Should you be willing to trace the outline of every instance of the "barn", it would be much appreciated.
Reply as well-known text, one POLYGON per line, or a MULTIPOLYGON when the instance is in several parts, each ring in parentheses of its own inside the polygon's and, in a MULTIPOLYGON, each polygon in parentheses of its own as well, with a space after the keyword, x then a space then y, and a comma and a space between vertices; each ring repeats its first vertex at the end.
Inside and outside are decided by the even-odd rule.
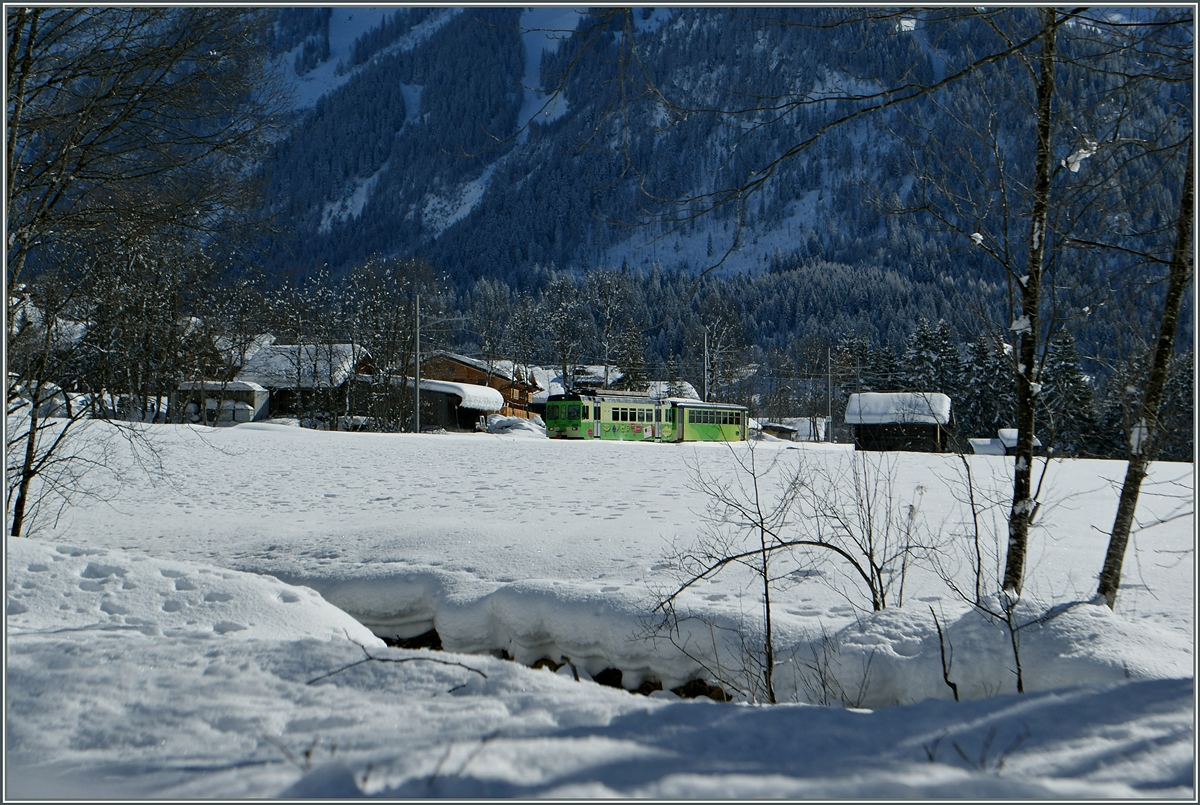
POLYGON ((255 351, 238 373, 236 380, 257 384, 267 389, 270 395, 270 408, 272 415, 298 415, 315 414, 319 418, 347 411, 350 407, 350 387, 358 374, 372 374, 374 370, 370 356, 363 348, 353 344, 299 344, 283 345, 271 343, 255 351))
POLYGON ((911 392, 868 392, 849 395, 845 417, 846 424, 853 426, 856 450, 887 451, 946 452, 950 449, 951 401, 947 395, 939 393, 911 392))
MULTIPOLYGON (((474 431, 481 416, 501 411, 505 406, 505 399, 501 392, 491 387, 466 383, 422 379, 420 385, 421 429, 440 428, 450 431, 474 431)), ((414 381, 408 380, 410 387, 414 381)))

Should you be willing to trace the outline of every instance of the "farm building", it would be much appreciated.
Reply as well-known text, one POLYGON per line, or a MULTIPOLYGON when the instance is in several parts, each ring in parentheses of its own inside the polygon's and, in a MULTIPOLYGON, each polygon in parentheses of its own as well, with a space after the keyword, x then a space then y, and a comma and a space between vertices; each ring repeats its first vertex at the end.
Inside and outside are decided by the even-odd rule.
POLYGON ((854 429, 855 446, 856 450, 943 452, 949 450, 951 415, 951 401, 947 395, 939 393, 907 392, 868 392, 849 395, 844 421, 854 429))
MULTIPOLYGON (((492 413, 501 412, 506 406, 506 400, 500 391, 488 386, 465 383, 422 379, 420 384, 421 414, 421 429, 442 428, 449 431, 474 431, 480 418, 492 413)), ((414 383, 410 378, 408 382, 410 386, 414 383)))
POLYGON ((228 424, 255 421, 266 419, 270 413, 269 392, 262 385, 248 381, 237 381, 223 382, 211 380, 184 382, 179 385, 177 393, 170 404, 173 419, 182 422, 214 424, 228 424))
POLYGON ((499 411, 502 415, 528 418, 534 415, 531 406, 538 386, 532 375, 510 361, 486 361, 440 350, 422 361, 421 376, 427 379, 486 386, 496 390, 503 396, 504 406, 499 411))
POLYGON ((374 370, 369 353, 356 344, 334 344, 266 345, 255 351, 238 372, 237 379, 262 386, 270 392, 270 409, 273 415, 297 415, 309 412, 346 412, 349 407, 350 388, 357 374, 373 374, 374 370))

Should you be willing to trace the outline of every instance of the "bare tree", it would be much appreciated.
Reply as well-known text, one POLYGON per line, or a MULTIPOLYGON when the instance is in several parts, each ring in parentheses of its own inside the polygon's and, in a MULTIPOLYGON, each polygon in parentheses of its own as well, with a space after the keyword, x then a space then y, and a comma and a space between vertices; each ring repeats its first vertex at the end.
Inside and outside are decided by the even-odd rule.
POLYGON ((584 280, 583 293, 595 319, 595 332, 601 360, 604 367, 603 385, 606 389, 610 384, 610 369, 623 335, 622 320, 626 318, 627 290, 625 283, 627 277, 613 269, 599 269, 589 273, 584 280))
MULTIPOLYGON (((909 559, 919 547, 922 520, 920 506, 923 489, 915 489, 910 503, 900 503, 893 463, 873 459, 862 453, 852 454, 849 465, 832 469, 789 460, 793 454, 777 452, 768 461, 760 461, 753 442, 740 451, 731 446, 733 477, 724 477, 698 466, 692 467, 690 485, 707 498, 703 534, 691 545, 676 545, 666 563, 675 573, 676 585, 658 594, 654 612, 659 618, 656 628, 678 642, 683 622, 696 617, 684 604, 684 594, 697 584, 723 574, 750 573, 763 608, 761 649, 743 651, 760 670, 760 684, 746 686, 751 690, 761 689, 768 702, 776 702, 774 679, 776 661, 772 603, 774 591, 820 574, 827 560, 839 568, 829 582, 853 605, 881 612, 891 601, 901 603, 909 559)), ((738 638, 748 646, 760 639, 749 635, 744 624, 738 631, 738 638)))
POLYGON ((1174 251, 1170 265, 1170 279, 1152 365, 1143 394, 1138 421, 1130 435, 1130 456, 1106 555, 1100 575, 1097 594, 1110 608, 1114 607, 1121 580, 1121 570, 1141 486, 1146 475, 1158 430, 1158 418, 1174 348, 1175 337, 1183 295, 1192 278, 1193 264, 1191 259, 1194 219, 1194 144, 1189 142, 1186 170, 1184 174, 1174 251))
POLYGON ((10 357, 9 407, 22 389, 33 395, 31 416, 9 422, 6 463, 16 486, 9 498, 12 536, 24 534, 32 482, 52 468, 88 460, 67 447, 70 432, 83 414, 75 407, 55 425, 57 436, 48 439, 38 409, 51 385, 87 393, 92 412, 104 405, 110 382, 135 403, 128 414, 138 419, 179 381, 179 352, 191 332, 181 290, 187 272, 222 263, 248 229, 259 222, 247 214, 259 188, 250 171, 273 127, 279 99, 268 69, 263 12, 221 8, 46 8, 15 8, 6 15, 7 156, 6 175, 8 300, 25 298, 40 311, 40 329, 22 329, 10 318, 5 336, 10 357), (126 364, 100 363, 98 355, 125 355, 126 364))
POLYGON ((540 296, 540 304, 544 312, 545 329, 552 357, 562 372, 562 385, 568 392, 573 386, 573 369, 580 356, 588 329, 584 317, 585 310, 580 290, 572 277, 564 272, 555 275, 540 296))

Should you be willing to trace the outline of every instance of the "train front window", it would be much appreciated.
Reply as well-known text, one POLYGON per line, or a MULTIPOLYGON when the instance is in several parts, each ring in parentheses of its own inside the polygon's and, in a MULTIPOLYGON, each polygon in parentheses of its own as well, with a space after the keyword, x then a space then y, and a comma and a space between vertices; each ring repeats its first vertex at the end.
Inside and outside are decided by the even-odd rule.
POLYGON ((580 405, 568 405, 567 408, 567 418, 573 420, 579 418, 580 412, 580 405))

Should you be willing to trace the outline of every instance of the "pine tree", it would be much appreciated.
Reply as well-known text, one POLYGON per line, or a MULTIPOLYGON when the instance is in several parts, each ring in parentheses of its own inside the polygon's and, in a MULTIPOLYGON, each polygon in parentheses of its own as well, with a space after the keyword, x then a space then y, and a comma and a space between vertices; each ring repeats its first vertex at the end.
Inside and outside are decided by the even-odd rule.
POLYGON ((1041 387, 1038 397, 1041 438, 1058 455, 1094 455, 1100 448, 1094 441, 1098 423, 1092 385, 1082 371, 1073 336, 1063 332, 1050 341, 1041 378, 1041 387))
POLYGON ((958 380, 961 373, 961 362, 948 325, 940 319, 935 327, 923 316, 910 339, 902 359, 902 376, 906 382, 906 390, 948 394, 953 400, 958 390, 958 380))
POLYGON ((1010 360, 1004 352, 985 340, 981 339, 968 344, 965 360, 962 365, 959 399, 954 402, 958 432, 964 437, 994 438, 1000 428, 1012 427, 1015 423, 1015 396, 1012 390, 1011 375, 1013 371, 1010 360))

